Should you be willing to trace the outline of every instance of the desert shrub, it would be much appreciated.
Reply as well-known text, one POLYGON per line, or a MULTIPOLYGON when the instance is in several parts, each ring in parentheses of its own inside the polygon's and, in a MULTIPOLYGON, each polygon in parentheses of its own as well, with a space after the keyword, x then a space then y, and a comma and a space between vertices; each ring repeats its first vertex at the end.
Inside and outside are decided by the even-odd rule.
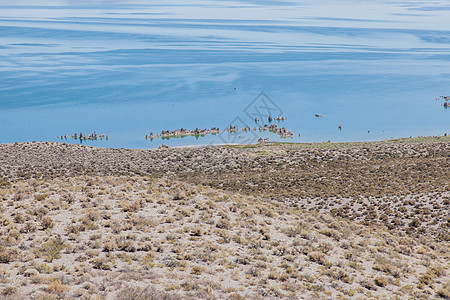
POLYGON ((23 227, 20 230, 21 233, 28 233, 35 232, 37 229, 35 224, 31 222, 26 222, 28 223, 25 223, 23 227))
POLYGON ((19 212, 20 213, 16 213, 14 216, 14 220, 15 222, 20 224, 24 222, 25 220, 24 216, 19 212))
POLYGON ((0 215, 0 226, 7 226, 11 224, 12 222, 12 220, 7 217, 3 215, 0 215))
POLYGON ((279 246, 273 251, 273 255, 279 256, 283 256, 289 254, 289 251, 287 247, 285 246, 279 246))
POLYGON ((9 278, 10 274, 7 270, 6 268, 0 267, 0 282, 5 282, 3 281, 7 278, 9 278))
POLYGON ((226 230, 216 230, 217 234, 221 239, 220 238, 219 243, 229 243, 231 239, 231 237, 228 231, 226 230))
POLYGON ((415 218, 408 224, 409 226, 409 227, 413 228, 417 228, 421 226, 421 221, 419 219, 415 218))
POLYGON ((373 281, 369 280, 364 280, 360 282, 361 286, 363 286, 365 288, 369 290, 376 290, 376 287, 373 281))
POLYGON ((193 214, 192 213, 190 209, 188 209, 184 208, 186 209, 181 209, 178 211, 181 216, 185 217, 189 217, 193 214))
POLYGON ((219 219, 219 220, 216 225, 217 228, 225 229, 229 229, 231 226, 230 222, 227 220, 223 218, 219 219))
POLYGON ((364 267, 362 265, 352 261, 350 261, 349 263, 348 261, 348 266, 356 270, 362 271, 363 269, 364 271, 364 267))
POLYGON ((131 216, 129 221, 130 221, 132 225, 136 227, 136 230, 144 230, 148 227, 152 227, 156 226, 156 224, 152 219, 137 215, 132 215, 134 216, 131 216))
POLYGON ((62 200, 68 203, 68 204, 72 204, 75 200, 73 196, 69 194, 66 194, 62 196, 61 199, 62 200))
POLYGON ((186 198, 186 194, 185 193, 181 188, 178 187, 173 191, 172 198, 173 196, 173 200, 184 200, 186 198))
POLYGON ((41 221, 41 226, 43 230, 52 229, 54 226, 55 225, 53 221, 50 217, 44 217, 41 221))
POLYGON ((8 236, 14 238, 14 239, 18 240, 20 239, 20 235, 19 231, 18 231, 15 229, 11 229, 9 232, 8 236))
MULTIPOLYGON (((92 230, 97 230, 99 227, 99 225, 94 222, 89 216, 86 215, 80 218, 81 225, 79 227, 79 231, 92 230)), ((95 220, 95 217, 94 218, 95 220)))
POLYGON ((383 287, 389 284, 388 279, 386 277, 382 276, 379 276, 374 279, 375 284, 381 287, 383 287))
POLYGON ((174 268, 180 266, 180 262, 175 259, 175 258, 168 256, 163 258, 163 263, 166 267, 170 268, 174 268))
POLYGON ((422 274, 419 278, 419 282, 425 285, 429 285, 432 281, 433 277, 431 274, 425 273, 426 274, 422 274))
POLYGON ((250 261, 249 257, 245 256, 240 256, 236 258, 235 261, 236 264, 247 265, 251 262, 250 261))
POLYGON ((44 201, 48 196, 47 194, 43 193, 41 194, 36 194, 34 197, 36 201, 44 201))
POLYGON ((345 283, 351 284, 353 281, 353 279, 348 273, 341 269, 336 267, 334 267, 325 273, 329 276, 336 279, 340 280, 345 283))
POLYGON ((36 211, 35 209, 35 213, 39 220, 40 218, 41 220, 41 218, 49 213, 49 209, 48 209, 45 207, 39 207, 36 211))
POLYGON ((64 243, 61 239, 62 238, 58 237, 43 244, 39 249, 42 254, 45 255, 45 261, 47 262, 51 262, 55 259, 57 259, 61 257, 60 251, 65 248, 64 243))
POLYGON ((203 267, 199 266, 193 266, 191 270, 191 274, 196 275, 201 275, 203 273, 204 269, 203 267))
POLYGON ((246 274, 248 274, 254 277, 258 277, 259 275, 259 268, 256 266, 251 266, 246 272, 246 274))
POLYGON ((227 210, 223 208, 219 210, 218 215, 219 216, 227 220, 229 220, 229 215, 227 210))
POLYGON ((190 235, 193 236, 201 236, 203 234, 202 229, 201 227, 194 227, 190 229, 190 235))
POLYGON ((66 229, 66 231, 69 235, 70 234, 72 233, 77 235, 79 234, 81 230, 80 226, 74 225, 70 224, 72 225, 68 225, 66 229))
POLYGON ((182 283, 181 286, 185 291, 190 291, 197 290, 201 287, 200 286, 197 282, 188 281, 186 281, 182 283))
POLYGON ((98 220, 99 218, 99 211, 97 210, 88 210, 90 211, 86 212, 85 216, 90 220, 94 222, 98 220))
POLYGON ((0 246, 0 263, 6 263, 4 264, 11 262, 13 260, 13 256, 11 252, 7 248, 3 247, 0 246))
POLYGON ((17 293, 18 292, 18 288, 14 286, 10 286, 5 288, 4 288, 1 293, 1 295, 7 298, 10 296, 11 296, 17 293))
POLYGON ((34 295, 34 300, 57 300, 59 299, 58 296, 44 291, 37 293, 35 297, 34 295))
POLYGON ((149 242, 138 242, 137 251, 143 251, 147 252, 152 250, 152 244, 149 242))
POLYGON ((315 251, 308 253, 308 258, 312 261, 318 263, 322 265, 328 265, 330 264, 327 259, 325 254, 321 252, 315 251))
POLYGON ((111 263, 106 261, 105 259, 101 258, 97 258, 93 260, 92 259, 92 264, 94 269, 106 270, 110 270, 112 269, 112 265, 111 263))
POLYGON ((295 237, 301 232, 301 228, 297 226, 298 227, 290 227, 282 228, 281 231, 283 233, 289 237, 295 237))
POLYGON ((117 242, 116 244, 115 240, 109 240, 104 243, 103 251, 104 250, 106 252, 116 251, 118 249, 117 242))
POLYGON ((58 296, 58 298, 64 298, 65 293, 71 288, 66 284, 64 284, 58 279, 50 279, 48 284, 46 288, 45 289, 47 292, 58 296))
POLYGON ((159 291, 154 288, 149 286, 144 288, 138 287, 132 287, 128 286, 121 289, 118 293, 115 299, 120 300, 154 300, 158 299, 171 300, 180 299, 180 296, 175 294, 159 291))
POLYGON ((130 203, 131 202, 125 201, 120 201, 119 203, 119 207, 121 207, 122 211, 125 212, 137 212, 142 208, 142 204, 145 202, 142 198, 142 200, 136 200, 130 203))
POLYGON ((410 256, 412 252, 411 247, 403 245, 402 245, 398 247, 397 251, 402 254, 410 256))
POLYGON ((446 286, 448 287, 444 287, 438 290, 436 293, 438 296, 444 299, 450 299, 450 286, 446 286))
POLYGON ((0 179, 0 189, 8 189, 12 187, 12 184, 6 179, 0 179))
POLYGON ((42 264, 36 265, 34 266, 37 271, 42 274, 50 274, 52 272, 52 268, 48 264, 44 263, 42 264))
POLYGON ((393 276, 398 277, 400 276, 400 272, 395 267, 388 263, 384 263, 382 264, 374 264, 372 268, 375 270, 384 272, 388 274, 395 275, 393 276))
POLYGON ((327 254, 333 249, 333 246, 329 243, 324 242, 320 242, 319 245, 319 249, 322 253, 327 254))
POLYGON ((175 222, 175 218, 171 216, 169 216, 165 218, 165 223, 174 223, 175 222))
POLYGON ((271 271, 268 275, 268 279, 275 280, 277 280, 278 279, 280 275, 276 272, 275 271, 271 271))
POLYGON ((261 215, 272 218, 276 215, 276 213, 273 208, 272 208, 268 205, 257 205, 256 207, 261 215))
POLYGON ((154 265, 153 260, 154 262, 155 254, 152 252, 147 252, 147 254, 141 258, 141 261, 145 266, 150 267, 154 265))
POLYGON ((446 275, 446 271, 445 268, 439 265, 433 265, 432 267, 431 265, 427 271, 427 273, 431 274, 432 276, 439 277, 444 276, 446 275))
POLYGON ((123 237, 120 237, 116 239, 117 246, 120 250, 128 252, 135 252, 136 250, 135 242, 131 240, 128 240, 123 237))
POLYGON ((278 278, 279 281, 284 282, 288 281, 289 279, 289 275, 287 274, 281 274, 278 278))

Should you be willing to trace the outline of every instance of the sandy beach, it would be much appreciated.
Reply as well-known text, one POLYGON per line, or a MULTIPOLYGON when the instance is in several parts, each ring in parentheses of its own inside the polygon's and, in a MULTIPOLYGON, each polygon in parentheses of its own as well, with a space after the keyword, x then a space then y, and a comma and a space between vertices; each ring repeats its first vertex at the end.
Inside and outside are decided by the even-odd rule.
POLYGON ((434 298, 450 299, 449 265, 450 137, 422 137, 370 143, 314 144, 269 143, 262 145, 169 148, 149 150, 109 149, 51 142, 0 144, 0 297, 11 299, 252 299, 275 298, 301 299, 434 298))

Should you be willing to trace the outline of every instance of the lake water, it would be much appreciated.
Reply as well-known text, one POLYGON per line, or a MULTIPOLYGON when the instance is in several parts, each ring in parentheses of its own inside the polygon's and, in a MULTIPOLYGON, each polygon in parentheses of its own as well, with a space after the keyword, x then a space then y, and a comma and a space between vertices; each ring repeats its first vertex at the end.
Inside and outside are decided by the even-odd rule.
POLYGON ((155 148, 162 143, 172 146, 252 142, 261 136, 274 141, 281 140, 277 135, 266 132, 227 134, 212 136, 146 140, 145 135, 152 131, 219 127, 223 129, 232 122, 255 126, 253 115, 245 113, 262 106, 256 97, 263 91, 272 105, 288 120, 276 123, 293 131, 292 142, 355 141, 380 140, 395 137, 450 134, 450 113, 436 97, 450 93, 450 6, 447 1, 348 0, 316 1, 311 0, 283 1, 271 0, 213 1, 209 0, 97 1, 30 0, 8 1, 0 0, 0 142, 41 141, 58 141, 57 135, 96 132, 108 134, 109 140, 84 142, 98 147, 155 148))

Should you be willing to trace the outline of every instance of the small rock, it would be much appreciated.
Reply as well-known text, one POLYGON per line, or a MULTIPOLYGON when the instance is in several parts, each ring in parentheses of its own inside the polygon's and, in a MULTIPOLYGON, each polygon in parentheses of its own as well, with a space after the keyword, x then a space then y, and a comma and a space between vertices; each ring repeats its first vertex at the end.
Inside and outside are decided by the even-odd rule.
POLYGON ((31 277, 39 275, 39 272, 35 269, 28 269, 24 272, 24 276, 27 277, 31 277))

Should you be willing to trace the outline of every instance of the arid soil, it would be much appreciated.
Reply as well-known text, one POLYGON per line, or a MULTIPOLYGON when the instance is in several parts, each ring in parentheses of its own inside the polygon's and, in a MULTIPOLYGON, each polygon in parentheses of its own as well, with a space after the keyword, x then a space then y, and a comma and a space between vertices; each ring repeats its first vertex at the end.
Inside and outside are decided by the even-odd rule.
POLYGON ((390 142, 298 145, 294 144, 279 144, 263 146, 187 148, 154 150, 104 149, 84 146, 54 143, 25 143, 0 145, 0 176, 8 180, 84 175, 144 175, 156 178, 163 177, 264 198, 273 199, 309 210, 316 210, 370 224, 383 224, 390 228, 399 228, 412 234, 430 234, 439 239, 449 241, 450 161, 450 137, 409 139, 390 142))
POLYGON ((446 137, 354 144, 271 144, 263 146, 216 147, 149 150, 106 149, 56 143, 21 143, 0 145, 0 296, 9 299, 181 299, 248 299, 277 298, 304 299, 369 298, 392 299, 450 299, 449 261, 450 140, 446 137))

